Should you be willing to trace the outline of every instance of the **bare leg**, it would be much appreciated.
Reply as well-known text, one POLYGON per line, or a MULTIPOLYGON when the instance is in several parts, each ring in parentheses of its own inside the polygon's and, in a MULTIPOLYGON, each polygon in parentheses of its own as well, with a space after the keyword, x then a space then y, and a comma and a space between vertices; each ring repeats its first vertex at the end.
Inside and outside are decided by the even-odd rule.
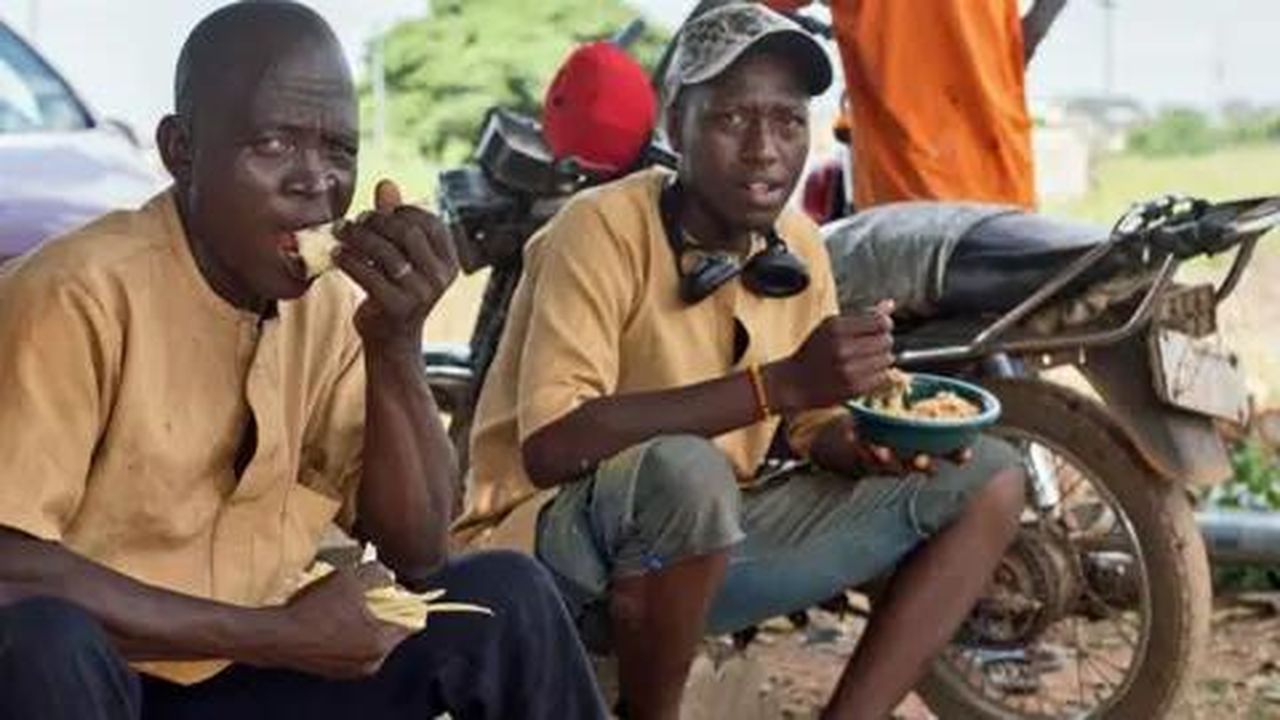
POLYGON ((682 694, 695 650, 704 630, 710 604, 724 577, 728 553, 724 551, 688 558, 656 572, 619 579, 614 582, 610 600, 614 647, 618 657, 621 692, 628 720, 678 720, 682 694))
POLYGON ((831 701, 823 713, 824 720, 886 718, 922 677, 928 664, 947 643, 988 584, 994 570, 1016 534, 1019 514, 1024 502, 1022 473, 1009 469, 995 476, 972 500, 956 521, 924 545, 902 566, 876 604, 871 621, 843 673, 831 701))

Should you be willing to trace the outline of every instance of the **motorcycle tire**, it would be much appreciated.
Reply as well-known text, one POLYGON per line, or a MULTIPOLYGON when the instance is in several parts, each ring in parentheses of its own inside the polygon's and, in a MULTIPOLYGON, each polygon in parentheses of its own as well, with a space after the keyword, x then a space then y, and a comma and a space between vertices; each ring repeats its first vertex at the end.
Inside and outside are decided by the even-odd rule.
MULTIPOLYGON (((1133 659, 1138 668, 1132 680, 1104 710, 1089 717, 1123 720, 1164 718, 1177 706, 1207 645, 1212 602, 1210 568, 1186 488, 1159 475, 1142 460, 1123 431, 1104 407, 1068 388, 1034 379, 984 379, 983 384, 1002 400, 1003 414, 999 424, 1020 434, 1042 438, 1048 445, 1070 450, 1071 459, 1109 490, 1133 527, 1147 571, 1151 619, 1144 653, 1133 659)), ((945 659, 937 659, 917 691, 933 712, 943 720, 1024 720, 1032 716, 1002 707, 965 681, 945 659)))

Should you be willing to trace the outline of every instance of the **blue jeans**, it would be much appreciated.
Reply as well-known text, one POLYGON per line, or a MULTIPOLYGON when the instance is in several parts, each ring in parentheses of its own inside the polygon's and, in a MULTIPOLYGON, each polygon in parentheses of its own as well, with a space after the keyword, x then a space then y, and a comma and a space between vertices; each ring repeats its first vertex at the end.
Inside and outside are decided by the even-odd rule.
POLYGON ((577 634, 547 573, 529 558, 512 552, 477 553, 451 562, 431 580, 431 586, 447 589, 450 597, 491 607, 496 615, 443 614, 432 616, 428 628, 401 643, 374 677, 338 682, 293 671, 234 665, 209 680, 187 687, 134 673, 117 654, 100 625, 87 612, 64 600, 37 598, 0 608, 0 718, 55 720, 271 720, 286 718, 399 720, 405 718, 429 720, 446 711, 455 719, 565 718, 605 719, 605 709, 577 634))
POLYGON ((753 485, 740 488, 724 455, 710 441, 690 436, 667 436, 638 445, 601 464, 594 474, 563 488, 540 516, 536 554, 553 571, 573 613, 578 617, 589 647, 602 644, 600 621, 611 578, 654 571, 685 558, 728 549, 728 573, 711 609, 707 630, 716 634, 736 631, 766 619, 805 608, 873 578, 894 566, 916 547, 952 522, 981 488, 1002 469, 1020 466, 1020 457, 1007 443, 984 437, 974 446, 972 461, 960 467, 943 461, 933 476, 847 478, 816 469, 804 469, 753 485))

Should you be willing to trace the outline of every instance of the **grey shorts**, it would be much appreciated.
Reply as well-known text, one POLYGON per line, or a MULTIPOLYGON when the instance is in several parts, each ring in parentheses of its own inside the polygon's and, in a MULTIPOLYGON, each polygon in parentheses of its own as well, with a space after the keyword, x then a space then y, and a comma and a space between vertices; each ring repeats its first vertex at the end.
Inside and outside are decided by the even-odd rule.
POLYGON ((962 467, 943 462, 933 476, 847 478, 816 469, 803 469, 746 487, 737 485, 726 457, 708 440, 691 436, 664 436, 629 449, 601 464, 593 475, 564 487, 539 517, 536 553, 556 576, 572 612, 581 618, 602 607, 612 578, 657 570, 682 559, 728 548, 730 553, 726 579, 712 607, 708 629, 714 633, 730 632, 810 606, 875 577, 896 565, 905 555, 958 516, 970 500, 997 472, 1022 465, 1017 451, 999 440, 984 437, 973 448, 973 459, 962 467))

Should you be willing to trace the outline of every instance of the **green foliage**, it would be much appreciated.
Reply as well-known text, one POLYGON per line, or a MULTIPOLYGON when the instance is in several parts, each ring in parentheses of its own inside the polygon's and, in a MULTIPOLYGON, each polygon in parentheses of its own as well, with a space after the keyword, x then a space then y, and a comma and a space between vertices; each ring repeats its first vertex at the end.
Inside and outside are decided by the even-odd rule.
MULTIPOLYGON (((407 142, 426 162, 451 165, 468 157, 487 109, 496 104, 537 115, 545 89, 568 52, 581 42, 609 37, 637 15, 617 0, 433 0, 431 17, 397 24, 384 38, 388 109, 388 134, 399 142, 407 142)), ((666 38, 651 30, 629 51, 646 65, 656 62, 666 38)), ((361 89, 366 128, 372 113, 371 94, 368 87, 361 89)))
POLYGON ((1248 108, 1228 109, 1223 125, 1223 130, 1226 142, 1233 144, 1253 144, 1280 140, 1280 112, 1270 109, 1248 108))
POLYGON ((1132 131, 1129 136, 1129 146, 1134 152, 1150 156, 1193 155, 1202 154, 1222 146, 1223 133, 1210 122, 1206 115, 1196 110, 1183 108, 1164 110, 1152 120, 1132 131))
MULTIPOLYGON (((1208 505, 1219 508, 1280 511, 1280 458, 1257 442, 1245 442, 1234 449, 1232 454, 1233 478, 1226 484, 1213 488, 1206 499, 1208 505)), ((1220 590, 1243 591, 1260 591, 1280 588, 1280 568, 1226 566, 1214 568, 1214 586, 1220 590)))
MULTIPOLYGON (((1094 169, 1094 181, 1087 195, 1081 199, 1046 205, 1047 212, 1110 225, 1132 202, 1166 193, 1180 193, 1213 199, 1222 199, 1275 193, 1280 184, 1280 144, 1272 143, 1225 148, 1205 155, 1150 157, 1131 152, 1100 157, 1094 169)), ((1269 239, 1263 243, 1262 252, 1277 244, 1269 239)))
POLYGON ((1214 489, 1209 498, 1210 503, 1216 507, 1258 510, 1280 510, 1280 458, 1257 442, 1246 442, 1235 448, 1232 454, 1233 477, 1229 482, 1214 489))
POLYGON ((1136 153, 1150 157, 1201 155, 1221 148, 1247 144, 1256 144, 1280 140, 1280 111, 1254 108, 1229 109, 1221 120, 1214 121, 1198 110, 1186 108, 1166 109, 1149 121, 1131 131, 1128 140, 1130 149, 1136 153))

